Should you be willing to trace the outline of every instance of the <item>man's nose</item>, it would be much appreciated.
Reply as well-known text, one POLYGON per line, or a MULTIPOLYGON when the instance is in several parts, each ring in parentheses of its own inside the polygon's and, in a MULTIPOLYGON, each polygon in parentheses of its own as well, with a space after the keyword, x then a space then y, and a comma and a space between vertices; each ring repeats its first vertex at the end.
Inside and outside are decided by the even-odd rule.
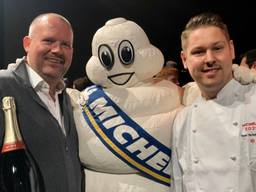
POLYGON ((54 52, 61 52, 62 51, 62 47, 60 42, 54 42, 51 47, 51 51, 54 52))
POLYGON ((214 53, 210 50, 209 49, 206 53, 205 58, 205 62, 209 64, 213 64, 215 61, 215 57, 214 53))

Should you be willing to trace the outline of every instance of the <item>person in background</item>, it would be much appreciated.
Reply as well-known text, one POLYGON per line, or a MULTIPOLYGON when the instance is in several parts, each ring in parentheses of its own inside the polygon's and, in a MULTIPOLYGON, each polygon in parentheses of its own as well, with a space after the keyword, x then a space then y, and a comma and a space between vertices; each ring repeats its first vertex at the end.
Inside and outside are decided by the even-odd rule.
POLYGON ((177 85, 179 85, 179 71, 177 67, 177 63, 171 60, 167 61, 162 69, 154 78, 157 79, 165 79, 170 81, 176 84, 177 85))
MULTIPOLYGON (((17 109, 17 115, 19 126, 27 148, 31 153, 38 165, 43 177, 46 192, 82 192, 82 181, 83 175, 81 170, 81 166, 78 154, 78 140, 70 100, 66 92, 63 77, 71 65, 73 50, 73 32, 72 27, 68 20, 59 14, 51 13, 47 13, 37 16, 30 25, 28 35, 23 38, 23 46, 27 55, 21 59, 17 59, 15 64, 10 64, 7 70, 0 70, 0 98, 7 96, 11 96, 15 98, 17 109)), ((4 122, 4 115, 2 110, 0 110, 0 143, 2 143, 4 122)))
POLYGON ((82 91, 86 88, 94 84, 89 80, 87 76, 83 76, 85 77, 81 77, 74 80, 72 86, 73 89, 78 89, 76 90, 82 91))
POLYGON ((189 106, 184 108, 177 116, 174 123, 173 130, 172 166, 173 178, 172 187, 175 192, 189 191, 197 191, 218 192, 222 191, 255 192, 256 190, 256 84, 242 85, 233 79, 232 74, 232 62, 235 57, 235 51, 233 42, 230 37, 227 27, 219 15, 211 13, 202 13, 191 18, 185 28, 181 35, 181 39, 182 47, 181 56, 184 67, 187 68, 192 77, 198 85, 201 95, 189 106))
POLYGON ((256 70, 256 49, 253 49, 246 52, 247 53, 242 54, 241 58, 241 62, 240 65, 243 66, 248 67, 248 68, 256 70))

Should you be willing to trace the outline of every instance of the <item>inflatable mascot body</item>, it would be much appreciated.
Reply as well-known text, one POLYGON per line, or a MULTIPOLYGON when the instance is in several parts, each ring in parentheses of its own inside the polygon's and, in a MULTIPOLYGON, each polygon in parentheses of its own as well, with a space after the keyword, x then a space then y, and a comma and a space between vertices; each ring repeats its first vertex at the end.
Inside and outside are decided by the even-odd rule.
POLYGON ((75 107, 74 114, 77 126, 79 138, 79 147, 81 160, 85 167, 86 181, 86 192, 100 192, 104 191, 113 192, 166 192, 170 190, 170 165, 171 143, 171 128, 177 110, 180 106, 180 88, 169 81, 165 80, 154 80, 153 76, 157 74, 163 67, 164 59, 160 50, 150 44, 149 40, 143 29, 134 22, 121 18, 116 18, 109 21, 95 33, 92 43, 92 56, 85 67, 89 78, 96 86, 90 87, 79 93, 83 95, 83 99, 77 99, 74 93, 71 95, 77 104, 75 107))

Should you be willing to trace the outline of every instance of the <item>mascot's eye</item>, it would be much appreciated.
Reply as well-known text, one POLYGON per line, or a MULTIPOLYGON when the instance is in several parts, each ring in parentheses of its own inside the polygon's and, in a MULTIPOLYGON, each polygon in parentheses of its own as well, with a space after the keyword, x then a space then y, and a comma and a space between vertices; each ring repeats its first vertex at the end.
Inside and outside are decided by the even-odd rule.
POLYGON ((102 46, 101 44, 99 48, 98 49, 98 56, 102 65, 108 70, 111 70, 114 64, 114 58, 113 53, 111 49, 108 45, 104 44, 102 46))
POLYGON ((123 64, 128 65, 132 63, 133 63, 134 59, 134 49, 131 43, 127 40, 123 40, 120 44, 118 49, 118 53, 119 57, 120 60, 123 64))

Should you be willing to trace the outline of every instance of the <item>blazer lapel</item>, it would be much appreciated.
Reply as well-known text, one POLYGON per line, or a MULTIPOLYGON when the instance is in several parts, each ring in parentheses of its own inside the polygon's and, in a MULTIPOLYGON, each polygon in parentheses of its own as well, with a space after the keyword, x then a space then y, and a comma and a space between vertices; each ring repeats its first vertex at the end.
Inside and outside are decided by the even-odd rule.
POLYGON ((69 97, 64 89, 63 92, 59 98, 60 100, 60 104, 64 118, 64 126, 66 131, 66 135, 68 135, 70 131, 71 121, 72 117, 69 115, 73 113, 72 110, 71 104, 69 98, 69 97))

